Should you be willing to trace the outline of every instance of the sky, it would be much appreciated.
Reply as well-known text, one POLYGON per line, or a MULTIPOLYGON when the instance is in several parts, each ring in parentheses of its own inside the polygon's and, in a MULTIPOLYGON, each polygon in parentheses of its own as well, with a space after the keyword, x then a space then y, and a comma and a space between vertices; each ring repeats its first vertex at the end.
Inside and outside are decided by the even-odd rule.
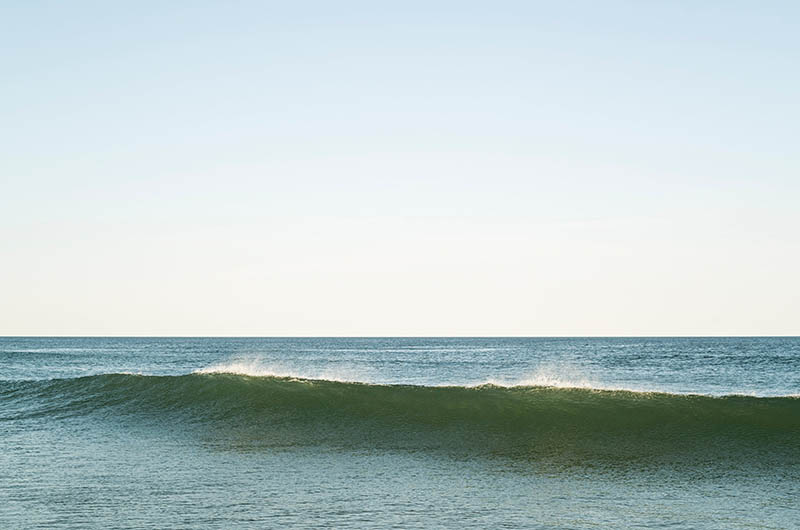
POLYGON ((800 4, 791 1, 337 2, 198 1, 62 2, 10 0, 0 7, 0 335, 361 336, 800 335, 800 38, 800 4))

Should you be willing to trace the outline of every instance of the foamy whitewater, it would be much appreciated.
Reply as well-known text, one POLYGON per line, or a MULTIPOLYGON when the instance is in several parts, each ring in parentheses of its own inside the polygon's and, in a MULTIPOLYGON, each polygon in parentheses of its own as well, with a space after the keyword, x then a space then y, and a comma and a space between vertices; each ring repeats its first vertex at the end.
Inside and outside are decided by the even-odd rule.
POLYGON ((771 338, 369 339, 241 339, 1 338, 0 343, 0 526, 6 528, 109 528, 352 527, 565 528, 659 526, 698 528, 800 528, 800 338, 771 338))

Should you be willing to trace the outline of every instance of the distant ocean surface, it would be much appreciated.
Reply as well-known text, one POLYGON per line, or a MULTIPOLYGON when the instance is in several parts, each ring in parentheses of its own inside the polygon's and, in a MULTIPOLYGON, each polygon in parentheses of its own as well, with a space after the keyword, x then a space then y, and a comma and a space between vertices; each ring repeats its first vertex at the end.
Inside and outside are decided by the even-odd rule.
POLYGON ((800 528, 800 338, 0 338, 0 528, 652 528, 800 528))

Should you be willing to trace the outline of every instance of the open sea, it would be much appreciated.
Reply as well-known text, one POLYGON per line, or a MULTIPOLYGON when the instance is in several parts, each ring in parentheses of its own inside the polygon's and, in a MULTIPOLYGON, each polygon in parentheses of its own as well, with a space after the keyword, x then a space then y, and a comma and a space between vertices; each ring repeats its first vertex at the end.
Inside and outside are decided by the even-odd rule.
POLYGON ((6 338, 0 338, 0 528, 722 528, 800 528, 800 338, 6 338))

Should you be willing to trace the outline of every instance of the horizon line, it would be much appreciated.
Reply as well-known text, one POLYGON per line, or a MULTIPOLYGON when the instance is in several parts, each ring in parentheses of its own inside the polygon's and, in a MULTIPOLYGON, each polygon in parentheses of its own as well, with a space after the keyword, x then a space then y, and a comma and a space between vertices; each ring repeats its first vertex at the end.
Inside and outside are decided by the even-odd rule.
POLYGON ((508 339, 514 338, 526 339, 556 339, 579 338, 717 338, 800 338, 800 335, 787 334, 751 335, 722 334, 700 335, 651 335, 644 335, 0 335, 0 339, 25 338, 97 338, 182 339, 197 338, 220 339, 228 338, 235 339, 375 339, 508 339))

